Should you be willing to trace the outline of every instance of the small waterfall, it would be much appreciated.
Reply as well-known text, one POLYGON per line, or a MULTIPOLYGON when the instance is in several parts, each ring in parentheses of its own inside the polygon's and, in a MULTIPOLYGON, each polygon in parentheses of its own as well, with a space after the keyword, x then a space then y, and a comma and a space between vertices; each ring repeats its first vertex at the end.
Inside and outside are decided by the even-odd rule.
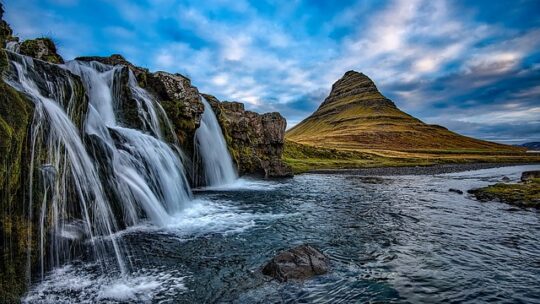
MULTIPOLYGON (((120 239, 114 235, 123 226, 133 225, 147 218, 157 225, 165 225, 171 222, 171 215, 180 211, 192 196, 184 170, 181 151, 175 142, 169 143, 164 138, 174 138, 171 124, 161 106, 143 89, 139 87, 132 72, 126 67, 104 65, 100 63, 71 61, 64 65, 52 65, 8 51, 11 69, 5 74, 5 81, 33 101, 35 105, 34 116, 30 137, 31 143, 31 157, 29 185, 29 209, 31 222, 35 208, 39 217, 39 252, 42 276, 47 268, 62 265, 86 251, 84 247, 90 245, 94 253, 94 257, 107 271, 111 270, 113 260, 122 274, 128 271, 127 255, 120 239), (120 115, 127 106, 137 114, 128 121, 120 115)), ((28 237, 31 244, 32 236, 30 232, 28 237)))
POLYGON ((200 126, 195 133, 195 163, 199 163, 203 166, 201 171, 206 186, 218 186, 233 183, 238 177, 225 141, 221 128, 214 112, 211 106, 205 98, 201 95, 201 100, 204 106, 204 111, 202 115, 200 126))

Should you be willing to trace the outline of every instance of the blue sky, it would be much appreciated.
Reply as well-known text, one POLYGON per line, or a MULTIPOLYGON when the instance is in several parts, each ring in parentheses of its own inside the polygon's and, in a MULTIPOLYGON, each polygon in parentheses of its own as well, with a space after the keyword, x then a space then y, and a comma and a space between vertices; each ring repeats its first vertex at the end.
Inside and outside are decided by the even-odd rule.
POLYGON ((506 143, 517 143, 540 140, 540 1, 456 1, 402 0, 379 1, 235 1, 222 0, 200 1, 147 0, 141 1, 22 0, 3 0, 6 11, 5 17, 20 38, 50 36, 56 41, 61 54, 68 60, 78 56, 121 54, 136 65, 184 74, 203 92, 215 95, 222 100, 243 101, 249 109, 261 112, 280 111, 287 119, 290 128, 315 110, 329 92, 331 84, 351 69, 363 72, 374 80, 383 94, 390 98, 402 109, 428 123, 440 124, 463 134, 506 143))

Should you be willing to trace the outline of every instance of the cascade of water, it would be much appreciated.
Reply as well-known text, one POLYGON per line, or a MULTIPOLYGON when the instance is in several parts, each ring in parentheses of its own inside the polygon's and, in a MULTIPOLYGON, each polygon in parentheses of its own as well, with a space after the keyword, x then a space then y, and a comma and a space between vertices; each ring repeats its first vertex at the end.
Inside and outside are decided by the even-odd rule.
POLYGON ((85 62, 71 61, 66 65, 70 71, 80 76, 89 94, 89 104, 91 108, 87 116, 87 132, 95 135, 101 146, 105 146, 109 155, 112 176, 107 177, 107 182, 116 192, 117 196, 122 198, 125 218, 128 224, 136 223, 139 218, 137 210, 142 209, 146 215, 155 223, 161 225, 166 224, 169 220, 169 215, 180 211, 183 203, 190 199, 191 194, 180 158, 170 146, 163 141, 161 121, 167 122, 166 132, 170 130, 170 123, 163 110, 151 96, 138 86, 131 71, 123 67, 111 67, 95 62, 85 62), (126 84, 129 88, 136 105, 138 115, 144 131, 123 127, 117 122, 114 109, 120 105, 121 96, 116 93, 115 87, 121 85, 122 73, 127 71, 128 80, 126 84))
POLYGON ((6 43, 6 47, 5 48, 10 51, 16 53, 18 53, 20 49, 20 43, 15 41, 10 41, 6 43))
MULTIPOLYGON (((32 222, 32 212, 34 204, 35 187, 40 182, 35 180, 33 173, 38 167, 42 174, 43 190, 40 211, 40 233, 39 237, 42 277, 45 266, 45 257, 48 256, 51 266, 57 266, 64 261, 70 259, 70 239, 62 237, 75 225, 90 241, 97 259, 104 264, 108 264, 110 254, 113 253, 121 272, 126 270, 121 245, 114 236, 107 242, 97 236, 110 235, 117 230, 116 223, 107 200, 103 195, 104 191, 97 171, 90 156, 87 152, 78 129, 73 122, 77 116, 76 95, 73 81, 67 74, 52 80, 46 75, 39 75, 34 67, 34 62, 31 58, 10 53, 11 70, 6 80, 11 86, 27 95, 35 104, 34 116, 31 132, 31 157, 29 187, 30 226, 32 222), (61 100, 68 105, 64 110, 57 101, 61 100), (45 245, 46 241, 50 246, 46 255, 45 245)), ((31 244, 31 232, 28 238, 31 244)))
POLYGON ((170 122, 161 106, 143 89, 139 87, 132 72, 124 66, 113 67, 94 62, 84 62, 72 61, 63 66, 51 66, 28 57, 9 52, 10 67, 5 76, 7 83, 30 98, 35 104, 34 116, 31 133, 31 157, 29 187, 29 213, 36 207, 39 217, 39 244, 42 276, 45 268, 58 266, 73 258, 74 247, 90 244, 98 261, 108 268, 112 256, 122 273, 126 272, 125 252, 119 238, 113 234, 122 226, 134 225, 142 219, 149 219, 157 225, 164 225, 170 222, 172 214, 179 212, 192 195, 185 174, 181 158, 181 151, 175 143, 168 144, 164 138, 175 138, 170 122), (141 129, 130 128, 117 114, 123 107, 132 107, 138 115, 134 118, 141 129), (82 88, 77 77, 82 80, 82 88), (84 90, 89 102, 84 98, 84 90))
POLYGON ((205 185, 210 186, 216 186, 233 183, 238 177, 224 138, 221 128, 214 112, 211 106, 205 98, 201 95, 201 100, 204 105, 204 111, 202 115, 200 126, 195 133, 195 155, 194 160, 196 163, 200 162, 203 167, 201 171, 204 176, 205 185))

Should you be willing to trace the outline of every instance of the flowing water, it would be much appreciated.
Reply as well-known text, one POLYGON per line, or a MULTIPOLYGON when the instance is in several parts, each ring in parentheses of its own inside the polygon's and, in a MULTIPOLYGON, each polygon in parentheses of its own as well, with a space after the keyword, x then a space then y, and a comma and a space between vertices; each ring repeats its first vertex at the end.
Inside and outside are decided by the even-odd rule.
POLYGON ((238 177, 229 152, 220 126, 211 106, 205 98, 201 95, 201 100, 204 106, 204 111, 201 118, 201 123, 195 134, 195 164, 200 163, 202 166, 201 170, 195 170, 195 172, 201 171, 202 175, 201 177, 204 181, 204 185, 212 187, 221 186, 234 183, 238 177))
MULTIPOLYGON (((121 228, 131 226, 148 219, 156 226, 165 226, 191 201, 192 196, 181 159, 182 154, 175 141, 170 143, 165 140, 167 133, 172 134, 171 124, 162 108, 148 93, 138 86, 134 76, 126 67, 113 67, 94 62, 89 63, 73 61, 63 66, 51 65, 9 52, 10 68, 6 81, 33 101, 35 107, 31 133, 31 148, 28 205, 30 224, 39 222, 39 253, 33 253, 28 247, 28 260, 34 255, 39 255, 41 278, 46 269, 57 268, 85 254, 88 248, 93 252, 93 260, 97 262, 103 272, 116 270, 124 276, 129 275, 129 255, 123 243, 115 235, 121 228), (129 122, 122 118, 126 107, 131 107, 138 115, 129 122), (82 86, 73 74, 80 76, 82 86), (41 172, 41 176, 35 176, 34 172, 41 172)), ((33 236, 29 229, 28 239, 31 244, 33 236)))
POLYGON ((43 281, 33 286, 25 299, 28 303, 204 303, 221 302, 244 303, 336 303, 373 302, 418 303, 449 302, 482 303, 492 302, 533 303, 540 299, 540 291, 537 287, 540 274, 540 214, 534 210, 518 209, 502 203, 480 203, 466 194, 462 195, 447 191, 450 187, 463 190, 484 186, 501 180, 504 175, 516 182, 523 170, 540 170, 538 164, 435 175, 385 176, 374 178, 343 174, 306 174, 279 181, 240 180, 229 187, 195 192, 195 200, 161 227, 146 220, 115 234, 130 250, 133 273, 127 277, 120 277, 113 271, 103 274, 94 261, 80 259, 48 273, 43 281), (331 258, 331 272, 303 282, 278 283, 260 274, 260 269, 277 251, 308 242, 320 249, 331 258))

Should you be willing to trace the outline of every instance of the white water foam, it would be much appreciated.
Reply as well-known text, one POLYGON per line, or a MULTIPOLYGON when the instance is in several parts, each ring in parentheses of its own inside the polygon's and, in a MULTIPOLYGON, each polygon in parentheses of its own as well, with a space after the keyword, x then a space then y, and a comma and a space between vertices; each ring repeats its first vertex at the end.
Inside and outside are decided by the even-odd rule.
POLYGON ((149 303, 160 298, 168 298, 175 294, 187 292, 184 282, 188 275, 162 267, 149 269, 145 268, 139 270, 135 273, 120 277, 115 274, 110 276, 96 272, 84 266, 70 264, 54 270, 49 273, 39 285, 34 286, 22 300, 23 303, 94 303, 98 302, 115 303, 119 302, 142 303, 149 303))
POLYGON ((267 191, 274 190, 283 185, 278 182, 266 180, 260 180, 248 178, 243 177, 235 180, 235 181, 229 184, 213 186, 210 186, 195 188, 194 191, 233 191, 242 190, 263 191, 267 191))

